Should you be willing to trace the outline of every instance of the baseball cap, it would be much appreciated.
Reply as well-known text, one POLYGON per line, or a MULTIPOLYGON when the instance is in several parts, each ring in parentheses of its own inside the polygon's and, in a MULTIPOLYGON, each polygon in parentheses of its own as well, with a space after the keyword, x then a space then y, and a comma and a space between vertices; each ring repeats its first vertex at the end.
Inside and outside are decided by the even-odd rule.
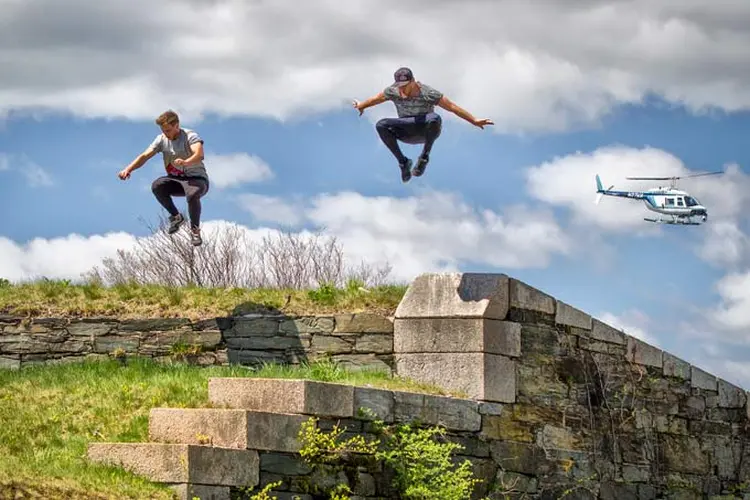
POLYGON ((405 85, 414 79, 411 69, 404 67, 400 67, 394 74, 394 81, 397 86, 403 86, 405 85))

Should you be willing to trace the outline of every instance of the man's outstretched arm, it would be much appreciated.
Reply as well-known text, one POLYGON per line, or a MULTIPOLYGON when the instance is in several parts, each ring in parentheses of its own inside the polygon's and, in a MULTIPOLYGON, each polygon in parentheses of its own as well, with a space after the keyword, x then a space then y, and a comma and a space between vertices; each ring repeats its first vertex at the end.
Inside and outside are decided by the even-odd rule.
POLYGON ((494 123, 488 119, 478 119, 470 113, 453 102, 445 96, 442 96, 437 105, 453 113, 476 126, 483 129, 485 125, 493 125, 494 123))
POLYGON ((117 174, 123 180, 129 177, 132 172, 133 171, 141 167, 158 152, 152 147, 154 146, 150 146, 140 154, 124 169, 117 174))
POLYGON ((369 98, 364 101, 360 102, 356 100, 353 101, 353 106, 359 111, 360 115, 364 112, 364 110, 370 107, 381 104, 387 101, 387 99, 382 91, 370 98, 369 98))

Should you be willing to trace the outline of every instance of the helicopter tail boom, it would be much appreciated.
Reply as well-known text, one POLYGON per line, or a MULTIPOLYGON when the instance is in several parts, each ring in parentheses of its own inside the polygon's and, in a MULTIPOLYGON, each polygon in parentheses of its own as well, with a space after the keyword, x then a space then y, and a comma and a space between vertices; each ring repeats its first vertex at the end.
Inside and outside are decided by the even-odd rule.
POLYGON ((595 204, 599 204, 603 196, 607 196, 622 197, 634 199, 644 199, 644 193, 638 192, 612 191, 613 185, 606 189, 604 189, 599 175, 597 173, 596 178, 597 194, 595 204))

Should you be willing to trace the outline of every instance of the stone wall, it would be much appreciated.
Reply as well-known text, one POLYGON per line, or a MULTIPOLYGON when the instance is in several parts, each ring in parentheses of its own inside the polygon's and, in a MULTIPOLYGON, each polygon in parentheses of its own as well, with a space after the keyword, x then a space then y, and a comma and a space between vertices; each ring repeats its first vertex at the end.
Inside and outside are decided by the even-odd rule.
POLYGON ((192 321, 184 319, 52 318, 27 318, 0 316, 0 368, 19 368, 24 365, 71 361, 122 354, 144 356, 159 359, 181 359, 203 365, 225 365, 229 363, 252 365, 271 361, 294 364, 327 356, 351 367, 362 366, 393 370, 392 321, 388 318, 370 314, 349 314, 294 317, 275 315, 251 315, 192 321))
POLYGON ((482 415, 481 434, 493 442, 491 449, 499 473, 521 478, 517 489, 527 488, 528 498, 558 498, 566 489, 574 488, 576 498, 627 499, 681 498, 700 499, 738 491, 750 495, 750 452, 748 446, 748 399, 745 391, 674 356, 615 329, 597 319, 522 282, 500 274, 421 275, 414 281, 395 314, 394 345, 397 374, 467 393, 477 401, 495 402, 501 410, 494 415, 482 415))
MULTIPOLYGON (((494 490, 489 498, 550 500, 554 499, 653 500, 659 498, 716 500, 720 494, 750 499, 749 407, 746 391, 689 363, 615 329, 571 305, 503 274, 429 274, 418 277, 410 286, 393 319, 364 315, 295 318, 260 316, 223 319, 202 329, 184 322, 169 331, 164 325, 131 338, 131 352, 153 352, 162 337, 171 339, 176 333, 219 332, 215 347, 227 350, 227 361, 251 364, 270 359, 293 363, 327 353, 346 363, 393 367, 394 373, 467 395, 467 400, 313 382, 240 379, 211 379, 208 394, 216 409, 154 409, 150 417, 150 443, 98 443, 90 448, 90 459, 119 464, 176 486, 228 498, 230 490, 282 480, 280 500, 328 478, 312 477, 294 450, 301 417, 320 416, 324 425, 340 422, 354 432, 367 432, 367 422, 358 416, 358 408, 368 408, 395 422, 418 420, 447 427, 451 437, 464 445, 477 475, 487 480, 476 496, 494 490), (161 448, 148 463, 142 461, 144 447, 161 448), (188 467, 169 468, 185 459, 188 467)), ((15 355, 21 364, 37 342, 75 345, 79 336, 92 340, 93 350, 138 328, 88 331, 81 322, 64 328, 65 336, 37 321, 24 329, 6 321, 0 341, 0 356, 15 355), (12 353, 7 346, 27 346, 27 351, 12 353)), ((356 487, 360 498, 398 498, 388 487, 388 471, 374 468, 354 477, 338 477, 356 487)))

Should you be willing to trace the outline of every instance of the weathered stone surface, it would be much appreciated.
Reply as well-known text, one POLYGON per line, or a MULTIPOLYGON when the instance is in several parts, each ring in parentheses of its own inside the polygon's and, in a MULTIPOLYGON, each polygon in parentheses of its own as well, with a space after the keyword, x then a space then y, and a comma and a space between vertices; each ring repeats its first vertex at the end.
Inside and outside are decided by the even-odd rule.
POLYGON ((368 420, 372 418, 379 419, 386 423, 393 423, 395 402, 394 395, 392 391, 380 389, 361 387, 355 387, 353 397, 353 413, 355 417, 368 420), (366 409, 364 413, 360 414, 360 409, 366 409))
POLYGON ((134 473, 142 475, 153 481, 168 483, 193 483, 226 486, 254 486, 258 483, 259 469, 258 453, 253 450, 242 450, 178 444, 146 443, 96 443, 89 446, 88 457, 91 461, 104 464, 120 466, 134 473))
POLYGON ((512 278, 509 281, 509 307, 514 308, 535 311, 547 314, 554 315, 556 311, 556 302, 554 298, 527 284, 512 278))
POLYGON ((128 353, 133 353, 137 352, 140 344, 140 339, 136 336, 135 337, 122 335, 108 335, 106 336, 94 338, 94 352, 99 353, 109 353, 118 349, 122 349, 128 353))
POLYGON ((149 420, 149 439, 153 442, 218 446, 218 447, 243 449, 247 448, 247 410, 219 409, 155 408, 150 411, 149 420))
POLYGON ((663 355, 663 372, 664 376, 678 378, 684 380, 690 380, 691 376, 690 367, 689 363, 671 354, 664 352, 663 355))
POLYGON ((746 403, 746 395, 744 390, 722 379, 718 378, 719 407, 724 408, 744 408, 746 403))
POLYGON ((232 327, 228 330, 224 331, 224 335, 225 339, 236 337, 265 336, 275 336, 279 334, 280 322, 281 320, 277 318, 259 317, 243 318, 235 318, 232 327))
POLYGON ((228 486, 213 486, 194 484, 179 484, 171 486, 178 500, 195 500, 196 498, 202 500, 231 500, 231 488, 228 486))
POLYGON ((317 334, 313 336, 311 344, 311 350, 315 352, 321 352, 333 354, 350 353, 353 351, 355 341, 355 337, 343 338, 339 336, 317 334))
POLYGON ((66 328, 67 332, 72 336, 77 337, 88 337, 93 339, 95 337, 106 335, 113 332, 117 329, 118 324, 114 322, 110 322, 96 323, 84 321, 78 321, 70 323, 66 328))
POLYGON ((560 325, 576 327, 585 330, 592 330, 592 320, 591 316, 578 309, 559 300, 556 300, 556 315, 555 319, 556 323, 560 325))
POLYGON ((251 378, 211 378, 208 385, 209 399, 212 404, 231 408, 280 413, 315 414, 322 416, 349 417, 353 416, 353 387, 348 385, 302 380, 251 378))
POLYGON ((430 274, 419 275, 409 286, 396 311, 395 318, 476 318, 505 319, 509 308, 509 280, 505 274, 475 273, 452 273, 430 274))
POLYGON ((454 391, 479 400, 498 402, 514 402, 516 393, 516 370, 514 360, 503 356, 481 353, 411 353, 411 354, 396 354, 396 371, 399 375, 439 386, 449 391, 454 391))
POLYGON ((599 341, 622 345, 626 345, 625 335, 624 333, 601 321, 595 318, 592 318, 592 323, 591 338, 599 341))
POLYGON ((354 352, 362 353, 364 352, 368 353, 389 354, 394 352, 393 346, 394 338, 392 333, 385 333, 381 334, 375 333, 368 333, 356 338, 354 348, 354 352))
POLYGON ((445 397, 433 395, 400 391, 394 391, 394 418, 399 421, 411 421, 416 419, 431 425, 439 425, 451 430, 464 431, 478 431, 481 427, 481 416, 478 410, 478 403, 471 400, 445 397))
POLYGON ((681 436, 664 434, 661 436, 660 459, 671 471, 692 474, 705 474, 709 472, 710 465, 708 456, 701 449, 700 442, 696 437, 690 436, 681 436))
POLYGON ((393 351, 398 354, 407 353, 442 353, 465 352, 481 352, 506 355, 512 357, 520 356, 521 348, 521 325, 517 323, 479 318, 472 319, 464 318, 418 318, 414 319, 396 319, 394 324, 393 351))
POLYGON ((190 326, 190 321, 185 318, 159 318, 157 319, 126 319, 121 321, 118 326, 118 331, 129 332, 162 331, 167 331, 190 326))
POLYGON ((24 321, 8 326, 3 326, 3 332, 6 334, 35 334, 48 333, 54 331, 51 327, 39 322, 38 320, 33 320, 35 321, 30 323, 24 321))
POLYGON ((387 318, 383 316, 370 313, 357 313, 355 314, 340 314, 335 316, 335 326, 333 330, 334 333, 393 333, 393 322, 387 318))
POLYGON ((718 391, 718 384, 717 377, 695 366, 691 366, 691 383, 692 387, 711 391, 718 391))
POLYGON ((6 369, 15 370, 20 369, 21 363, 19 355, 10 355, 6 356, 0 356, 0 369, 6 369))
POLYGON ((279 332, 285 335, 291 335, 317 333, 331 333, 334 329, 334 318, 327 316, 312 316, 283 320, 279 326, 279 332))
POLYGON ((303 338, 287 336, 250 336, 248 337, 231 337, 226 340, 227 348, 239 350, 280 350, 300 348, 305 349, 310 347, 310 338, 303 338))
POLYGON ((646 366, 652 366, 658 368, 663 368, 663 359, 662 357, 663 351, 644 342, 634 337, 628 336, 627 339, 627 360, 630 362, 646 366))
POLYGON ((301 457, 292 455, 273 452, 260 453, 260 471, 288 476, 301 475, 305 475, 312 472, 312 468, 303 461, 301 457))

